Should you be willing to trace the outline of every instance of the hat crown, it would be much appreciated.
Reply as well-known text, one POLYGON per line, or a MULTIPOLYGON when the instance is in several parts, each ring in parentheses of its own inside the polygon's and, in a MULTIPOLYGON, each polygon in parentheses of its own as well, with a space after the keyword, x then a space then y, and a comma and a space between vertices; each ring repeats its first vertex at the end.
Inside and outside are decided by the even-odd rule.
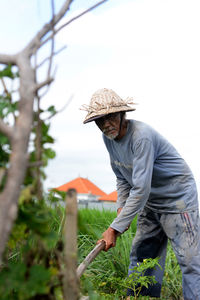
POLYGON ((100 89, 93 94, 91 98, 90 103, 91 108, 95 108, 96 111, 104 109, 108 109, 110 108, 122 106, 126 104, 125 101, 120 98, 113 90, 104 88, 102 89, 100 89))
POLYGON ((92 96, 89 105, 84 105, 83 104, 82 109, 87 111, 88 113, 84 121, 84 123, 86 123, 94 120, 95 119, 99 118, 104 115, 106 115, 112 113, 123 111, 132 111, 136 109, 131 107, 130 108, 129 104, 134 104, 131 97, 124 100, 117 95, 112 89, 103 88, 96 91, 92 96))

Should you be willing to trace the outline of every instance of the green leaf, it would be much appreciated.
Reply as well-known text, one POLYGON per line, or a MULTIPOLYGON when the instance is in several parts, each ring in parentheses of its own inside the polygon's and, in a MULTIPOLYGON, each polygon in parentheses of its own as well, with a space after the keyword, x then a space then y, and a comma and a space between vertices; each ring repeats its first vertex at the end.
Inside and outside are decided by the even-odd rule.
POLYGON ((42 144, 49 143, 51 144, 54 143, 54 139, 49 135, 46 135, 42 136, 42 144))
POLYGON ((1 145, 6 144, 8 144, 8 138, 0 133, 0 143, 1 145))
POLYGON ((50 124, 45 124, 47 123, 42 122, 42 135, 45 135, 43 136, 47 135, 48 131, 50 127, 50 124))
POLYGON ((47 234, 43 240, 48 250, 54 249, 58 241, 58 235, 54 232, 52 231, 48 234, 47 234))
POLYGON ((46 110, 52 114, 50 115, 53 115, 57 113, 57 112, 54 105, 51 106, 46 110))
POLYGON ((24 263, 18 262, 16 263, 9 263, 7 268, 5 268, 1 271, 0 276, 0 295, 4 295, 4 297, 6 297, 14 290, 19 290, 22 282, 24 282, 25 278, 26 266, 24 263))
POLYGON ((30 268, 29 278, 27 284, 27 290, 31 291, 30 292, 30 296, 34 296, 37 294, 47 294, 49 290, 48 283, 50 280, 51 276, 50 271, 43 266, 41 265, 35 265, 30 268))
POLYGON ((51 221, 52 217, 50 210, 44 208, 41 204, 28 202, 30 203, 25 203, 20 207, 19 212, 19 220, 27 225, 28 229, 29 228, 42 237, 43 237, 47 236, 50 232, 50 227, 49 225, 51 221))
POLYGON ((15 112, 17 109, 17 105, 18 103, 16 102, 12 103, 9 101, 7 101, 7 98, 4 98, 4 99, 0 101, 0 118, 2 118, 2 119, 9 115, 11 113, 15 112))
POLYGON ((46 124, 45 122, 42 122, 42 127, 41 125, 42 129, 42 144, 49 143, 54 143, 54 139, 48 134, 48 132, 50 128, 50 124, 46 124))
POLYGON ((44 154, 47 158, 51 159, 55 158, 56 154, 56 152, 50 148, 45 148, 44 150, 44 154))
POLYGON ((12 71, 12 67, 13 66, 9 65, 7 67, 0 71, 0 78, 4 77, 8 77, 12 79, 16 78, 15 77, 15 75, 12 71))

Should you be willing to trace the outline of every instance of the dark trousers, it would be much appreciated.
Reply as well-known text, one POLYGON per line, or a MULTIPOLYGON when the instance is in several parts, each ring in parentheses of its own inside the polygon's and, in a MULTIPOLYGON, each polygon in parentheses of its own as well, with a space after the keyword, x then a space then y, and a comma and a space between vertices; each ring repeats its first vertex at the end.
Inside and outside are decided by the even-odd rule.
MULTIPOLYGON (((131 274, 134 266, 137 266, 137 263, 143 261, 143 259, 150 258, 160 257, 159 263, 162 267, 162 271, 158 266, 156 269, 148 269, 146 275, 154 276, 157 282, 155 285, 151 285, 148 289, 143 288, 141 294, 143 295, 155 297, 160 297, 161 288, 164 272, 167 244, 168 238, 171 242, 171 244, 176 256, 182 272, 182 283, 184 300, 200 300, 200 236, 199 215, 198 211, 187 212, 176 214, 156 213, 147 208, 145 208, 138 216, 137 232, 134 239, 130 257, 129 274, 131 274)), ((126 295, 133 295, 133 291, 129 289, 126 295)))

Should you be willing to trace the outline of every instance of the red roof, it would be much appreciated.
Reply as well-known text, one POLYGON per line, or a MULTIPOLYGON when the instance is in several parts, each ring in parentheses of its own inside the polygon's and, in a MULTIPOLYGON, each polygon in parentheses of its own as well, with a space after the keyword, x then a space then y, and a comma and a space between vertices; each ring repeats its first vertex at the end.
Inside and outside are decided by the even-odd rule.
POLYGON ((116 202, 117 200, 117 191, 113 191, 113 192, 107 195, 105 195, 100 198, 99 199, 99 200, 106 201, 111 201, 116 202))
POLYGON ((66 192, 67 190, 72 188, 76 189, 77 193, 82 194, 91 194, 99 196, 106 196, 106 193, 104 192, 94 184, 86 178, 79 177, 67 183, 56 188, 53 189, 55 190, 62 191, 66 192))

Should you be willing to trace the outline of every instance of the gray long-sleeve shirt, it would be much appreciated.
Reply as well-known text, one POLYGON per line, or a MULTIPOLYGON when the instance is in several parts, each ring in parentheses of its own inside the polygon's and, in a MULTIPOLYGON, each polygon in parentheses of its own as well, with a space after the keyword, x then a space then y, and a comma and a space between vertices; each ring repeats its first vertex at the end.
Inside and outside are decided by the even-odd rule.
POLYGON ((145 206, 156 212, 169 213, 176 213, 198 209, 198 199, 196 185, 194 178, 191 171, 186 163, 173 146, 155 130, 146 124, 135 120, 128 120, 128 126, 126 134, 122 139, 117 141, 108 139, 104 134, 103 137, 105 144, 110 155, 111 166, 117 178, 117 189, 118 195, 117 204, 117 208, 123 207, 121 212, 111 225, 111 227, 122 233, 131 222, 138 212, 140 212, 145 206))

